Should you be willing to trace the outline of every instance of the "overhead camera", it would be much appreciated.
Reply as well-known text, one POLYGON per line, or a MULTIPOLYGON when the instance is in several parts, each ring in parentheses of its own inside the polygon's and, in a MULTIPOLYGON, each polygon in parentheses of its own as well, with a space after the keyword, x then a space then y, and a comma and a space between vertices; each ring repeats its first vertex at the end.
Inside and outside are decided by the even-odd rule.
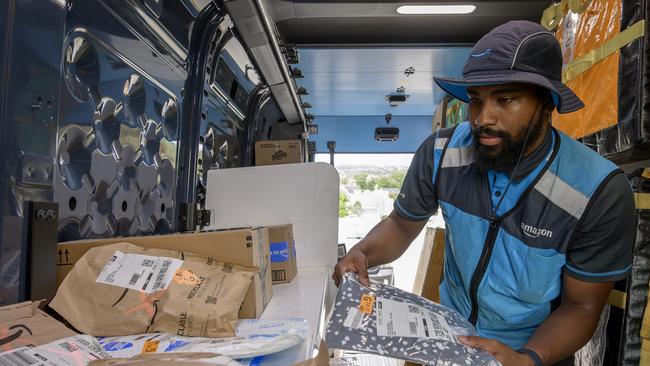
POLYGON ((403 103, 406 102, 409 97, 409 95, 403 94, 390 94, 386 96, 386 99, 391 107, 395 107, 398 106, 403 103))

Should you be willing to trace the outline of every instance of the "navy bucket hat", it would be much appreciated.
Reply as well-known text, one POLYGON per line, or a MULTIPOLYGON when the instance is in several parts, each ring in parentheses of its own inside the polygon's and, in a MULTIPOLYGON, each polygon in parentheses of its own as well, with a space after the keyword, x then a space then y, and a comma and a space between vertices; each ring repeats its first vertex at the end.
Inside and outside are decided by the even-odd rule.
POLYGON ((469 57, 464 66, 462 78, 434 78, 437 85, 450 95, 465 102, 469 102, 467 87, 505 84, 510 83, 524 83, 536 85, 549 90, 559 113, 569 113, 583 108, 584 104, 575 93, 562 82, 562 71, 563 59, 560 44, 552 33, 538 24, 528 21, 511 21, 494 29, 487 34, 474 46, 469 57))

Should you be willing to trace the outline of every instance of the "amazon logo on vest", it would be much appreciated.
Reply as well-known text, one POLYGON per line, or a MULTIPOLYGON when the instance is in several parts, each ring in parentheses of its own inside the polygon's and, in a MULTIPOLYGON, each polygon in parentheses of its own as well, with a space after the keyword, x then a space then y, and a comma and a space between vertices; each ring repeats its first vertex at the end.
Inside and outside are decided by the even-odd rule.
POLYGON ((549 230, 537 228, 527 224, 521 223, 521 228, 524 234, 532 238, 538 238, 542 236, 549 238, 549 239, 552 238, 553 232, 549 230))

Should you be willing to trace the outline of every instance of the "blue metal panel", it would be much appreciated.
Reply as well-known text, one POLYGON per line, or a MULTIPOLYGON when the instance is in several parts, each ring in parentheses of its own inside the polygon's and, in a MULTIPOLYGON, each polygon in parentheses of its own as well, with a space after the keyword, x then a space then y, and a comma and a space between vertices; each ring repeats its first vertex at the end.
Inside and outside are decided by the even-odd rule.
POLYGON ((425 115, 431 116, 444 94, 434 83, 432 79, 434 75, 456 76, 461 73, 463 64, 469 53, 469 47, 440 47, 432 48, 300 48, 300 64, 296 66, 302 70, 304 77, 296 82, 307 89, 311 95, 302 97, 303 101, 310 102, 314 106, 309 112, 316 116, 335 115, 346 116, 383 115, 387 113, 404 116, 425 115), (404 87, 410 99, 401 106, 391 108, 385 100, 386 95, 396 91, 400 87, 404 87), (413 67, 414 73, 408 76, 403 73, 408 67, 413 67))
POLYGON ((176 225, 175 203, 180 139, 181 94, 187 75, 182 63, 183 47, 178 46, 179 53, 166 52, 156 39, 141 39, 146 35, 126 22, 131 13, 117 7, 115 2, 82 2, 73 2, 67 17, 65 37, 63 43, 60 117, 58 128, 56 162, 54 171, 55 193, 54 198, 60 206, 60 240, 121 235, 134 235, 173 230, 176 225))
POLYGON ((327 152, 326 141, 336 141, 336 152, 355 153, 413 153, 432 130, 432 117, 444 94, 433 82, 433 75, 456 76, 461 74, 463 64, 469 53, 469 47, 441 47, 431 48, 402 47, 394 48, 300 48, 300 63, 297 67, 301 68, 304 77, 296 82, 308 90, 309 95, 301 98, 314 107, 308 111, 315 116, 314 124, 318 124, 319 134, 309 136, 311 141, 317 141, 317 152, 327 152), (401 128, 399 140, 395 142, 377 142, 374 138, 375 127, 386 127, 384 116, 389 113, 394 116, 389 126, 401 128), (391 107, 386 100, 386 95, 396 92, 398 87, 404 87, 409 99, 399 106, 391 107), (405 74, 407 68, 413 68, 413 74, 405 74))
POLYGON ((19 297, 19 288, 23 221, 22 216, 23 202, 27 200, 51 201, 53 197, 53 160, 57 122, 60 59, 66 11, 65 1, 9 0, 0 3, 0 40, 2 48, 0 56, 0 144, 2 151, 0 158, 0 206, 2 210, 2 224, 0 228, 0 305, 16 301, 19 297))
POLYGON ((430 135, 432 130, 432 119, 428 116, 400 116, 394 117, 389 126, 400 128, 400 135, 398 140, 394 142, 379 142, 375 140, 375 127, 387 127, 383 116, 322 116, 318 118, 319 134, 310 135, 310 141, 315 141, 317 153, 327 153, 327 141, 336 141, 336 153, 413 153, 424 139, 430 135))

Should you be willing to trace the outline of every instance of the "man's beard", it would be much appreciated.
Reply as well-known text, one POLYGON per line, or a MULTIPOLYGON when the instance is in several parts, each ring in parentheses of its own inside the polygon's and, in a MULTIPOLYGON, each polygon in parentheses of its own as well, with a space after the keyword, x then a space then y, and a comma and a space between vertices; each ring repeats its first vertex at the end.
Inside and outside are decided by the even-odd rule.
POLYGON ((491 169, 500 172, 507 172, 513 169, 517 163, 526 144, 532 142, 537 141, 542 132, 543 118, 538 118, 530 127, 530 132, 527 131, 527 126, 523 127, 517 134, 515 139, 509 132, 496 130, 489 127, 474 127, 473 134, 475 147, 474 158, 475 165, 483 172, 491 169), (484 135, 503 138, 501 144, 494 146, 489 146, 480 144, 480 135, 484 135), (528 139, 526 143, 526 134, 529 133, 528 139))

